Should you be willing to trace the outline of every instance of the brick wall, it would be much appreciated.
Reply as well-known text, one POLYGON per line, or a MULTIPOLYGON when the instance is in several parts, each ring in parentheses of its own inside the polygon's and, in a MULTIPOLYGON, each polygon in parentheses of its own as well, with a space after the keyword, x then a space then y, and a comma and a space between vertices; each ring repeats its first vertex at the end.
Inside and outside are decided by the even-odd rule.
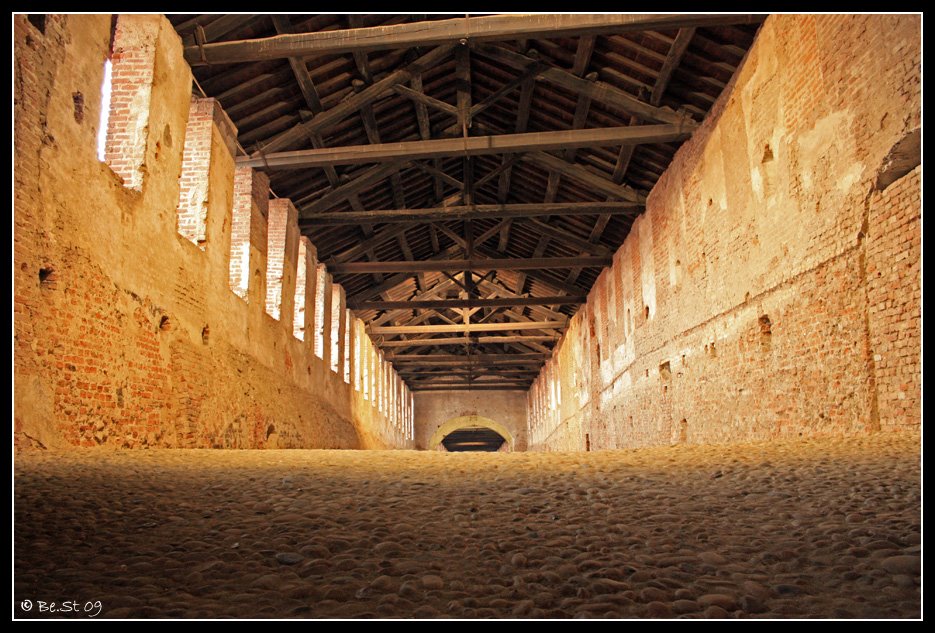
MULTIPOLYGON (((177 35, 161 16, 129 16, 118 19, 114 79, 131 87, 113 105, 118 110, 130 103, 130 121, 122 128, 112 116, 111 155, 131 156, 127 163, 97 161, 95 143, 100 105, 97 100, 110 40, 110 15, 50 16, 42 33, 23 16, 14 16, 15 211, 14 216, 14 438, 17 446, 199 447, 314 447, 381 448, 411 446, 395 429, 398 422, 380 414, 294 334, 295 296, 306 297, 303 329, 313 328, 307 303, 316 299, 316 275, 307 275, 300 296, 297 227, 293 209, 286 214, 282 270, 281 321, 274 321, 266 313, 268 182, 263 174, 234 168, 234 127, 215 101, 191 99, 191 76, 177 35), (129 64, 143 72, 130 81, 129 64), (241 279, 247 279, 245 294, 237 295, 241 279)), ((315 266, 314 249, 306 249, 308 265, 315 266)))
POLYGON ((879 192, 875 182, 890 149, 920 124, 920 19, 916 16, 784 15, 768 17, 738 74, 692 139, 684 144, 649 196, 645 213, 638 218, 610 268, 604 271, 527 397, 530 447, 541 450, 581 450, 688 442, 719 442, 787 436, 853 433, 920 424, 919 170, 879 192))
POLYGON ((867 276, 868 324, 873 362, 879 421, 882 427, 917 426, 921 421, 921 165, 880 192, 874 192, 869 205, 867 248, 867 276))

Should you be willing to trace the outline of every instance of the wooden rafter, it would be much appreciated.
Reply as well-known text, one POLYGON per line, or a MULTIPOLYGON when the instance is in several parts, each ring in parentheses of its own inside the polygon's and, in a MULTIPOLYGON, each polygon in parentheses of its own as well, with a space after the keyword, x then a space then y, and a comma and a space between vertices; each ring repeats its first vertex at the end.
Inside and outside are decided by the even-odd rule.
POLYGON ((343 164, 356 164, 455 156, 470 156, 628 144, 663 143, 684 140, 690 136, 692 127, 680 124, 662 124, 658 125, 627 126, 461 138, 438 139, 340 147, 273 153, 255 157, 241 157, 237 159, 238 166, 268 169, 302 169, 343 164))
MULTIPOLYGON (((467 385, 458 388, 459 390, 486 391, 528 391, 528 385, 517 386, 512 384, 480 385, 467 385)), ((427 386, 409 385, 410 391, 427 392, 448 392, 453 390, 452 386, 447 385, 441 386, 427 386)))
POLYGON ((608 179, 580 165, 570 164, 560 158, 544 152, 531 152, 523 155, 523 160, 537 164, 543 167, 560 173, 581 183, 597 192, 623 200, 629 200, 644 203, 646 198, 626 185, 619 185, 608 179))
POLYGON ((526 336, 488 336, 484 337, 468 336, 433 338, 418 339, 414 340, 385 341, 380 344, 382 348, 403 348, 425 346, 442 346, 459 345, 459 346, 476 344, 487 345, 502 345, 510 343, 537 342, 555 342, 560 338, 556 335, 530 335, 526 336))
MULTIPOLYGON (((660 123, 685 124, 686 116, 666 108, 657 107, 636 98, 627 92, 602 81, 589 81, 557 67, 549 67, 540 72, 538 79, 570 91, 577 95, 584 94, 593 100, 660 123)), ((477 45, 475 50, 495 61, 506 64, 517 69, 524 68, 537 60, 496 45, 477 45)))
MULTIPOLYGON (((507 360, 500 356, 481 354, 472 355, 438 354, 411 355, 403 354, 386 354, 386 360, 403 363, 407 362, 414 363, 450 363, 454 364, 471 363, 483 363, 487 362, 494 363, 501 360, 507 360)), ((514 363, 526 363, 545 360, 549 358, 548 353, 511 354, 508 359, 514 363)))
POLYGON ((473 308, 554 305, 567 304, 580 304, 586 302, 587 296, 575 296, 561 295, 559 296, 526 297, 477 298, 394 301, 384 301, 362 302, 348 301, 348 308, 364 311, 400 309, 404 310, 473 308))
POLYGON ((650 104, 657 106, 660 104, 665 91, 675 70, 678 66, 688 47, 695 32, 695 27, 687 27, 679 30, 668 55, 660 71, 652 91, 650 98, 650 104))
POLYGON ((529 258, 440 260, 400 261, 352 262, 332 264, 329 268, 333 274, 360 274, 376 272, 392 273, 397 272, 440 272, 445 271, 530 270, 554 268, 591 267, 601 267, 609 265, 613 260, 607 256, 583 257, 545 257, 538 256, 529 258))
POLYGON ((374 166, 348 182, 343 184, 312 201, 301 200, 297 205, 300 214, 310 214, 326 210, 384 179, 395 173, 404 165, 406 161, 395 161, 395 162, 374 166))
MULTIPOLYGON (((493 218, 525 218, 558 214, 569 216, 606 214, 613 215, 622 215, 634 218, 642 211, 643 205, 639 202, 614 200, 599 202, 506 204, 502 205, 486 204, 431 208, 427 209, 398 209, 355 212, 309 213, 308 207, 304 207, 299 222, 302 226, 353 225, 363 222, 380 223, 411 223, 493 218)), ((339 201, 340 195, 334 192, 335 201, 331 206, 339 201)))
POLYGON ((319 133, 328 130, 359 110, 365 105, 382 97, 396 85, 409 81, 414 75, 418 74, 440 62, 451 53, 452 46, 446 45, 434 49, 402 68, 396 70, 358 93, 349 95, 334 107, 320 114, 310 121, 295 126, 277 135, 264 144, 261 151, 254 152, 255 156, 281 151, 294 144, 310 133, 319 133))
POLYGON ((297 56, 330 55, 435 45, 465 40, 472 42, 515 40, 525 38, 550 37, 667 29, 722 24, 740 24, 762 21, 763 16, 731 14, 719 15, 685 14, 511 15, 507 14, 472 18, 462 18, 386 26, 283 35, 267 38, 188 46, 184 50, 186 61, 193 66, 208 64, 246 62, 297 56))
POLYGON ((185 46, 197 46, 196 30, 201 27, 205 42, 211 42, 249 24, 260 17, 254 14, 231 14, 220 16, 201 26, 194 21, 191 25, 179 25, 178 30, 182 32, 189 32, 182 38, 185 46))

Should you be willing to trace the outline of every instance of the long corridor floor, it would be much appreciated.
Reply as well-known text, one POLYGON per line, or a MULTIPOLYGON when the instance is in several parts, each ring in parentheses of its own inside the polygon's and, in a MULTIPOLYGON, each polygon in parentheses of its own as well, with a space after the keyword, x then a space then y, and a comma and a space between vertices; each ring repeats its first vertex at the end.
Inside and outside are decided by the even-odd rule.
POLYGON ((567 618, 710 617, 910 618, 920 616, 921 530, 920 437, 912 433, 885 433, 845 439, 783 441, 712 447, 688 446, 588 453, 448 453, 400 451, 244 451, 192 450, 25 452, 15 455, 14 617, 263 617, 567 618))

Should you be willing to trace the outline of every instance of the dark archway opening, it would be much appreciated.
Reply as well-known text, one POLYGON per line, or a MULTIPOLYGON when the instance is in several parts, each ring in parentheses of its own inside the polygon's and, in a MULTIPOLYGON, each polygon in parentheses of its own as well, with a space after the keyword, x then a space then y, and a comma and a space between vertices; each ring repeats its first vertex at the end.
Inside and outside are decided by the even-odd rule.
POLYGON ((463 428, 452 432, 442 439, 442 444, 448 452, 495 452, 501 449, 506 440, 499 434, 491 429, 482 427, 474 427, 472 428, 463 428))

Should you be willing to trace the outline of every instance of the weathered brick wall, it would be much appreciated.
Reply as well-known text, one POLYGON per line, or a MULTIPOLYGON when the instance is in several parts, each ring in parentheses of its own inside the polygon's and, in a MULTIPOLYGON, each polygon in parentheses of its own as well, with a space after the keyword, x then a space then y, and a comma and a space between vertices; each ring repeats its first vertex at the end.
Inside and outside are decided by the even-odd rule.
MULTIPOLYGON (((236 187, 232 125, 213 100, 201 100, 192 108, 190 70, 181 57, 181 41, 164 17, 136 15, 118 20, 114 81, 132 83, 128 128, 111 117, 111 146, 130 158, 127 170, 111 156, 105 164, 97 160, 95 146, 100 110, 99 93, 111 35, 109 15, 48 16, 43 33, 22 16, 14 16, 15 115, 14 310, 14 439, 19 446, 196 447, 404 447, 412 444, 395 430, 399 420, 381 414, 295 336, 292 320, 297 260, 297 226, 287 212, 280 306, 287 317, 275 322, 266 312, 267 184, 265 177, 238 171, 236 187), (204 228, 182 235, 180 217, 193 210, 204 228), (250 294, 235 295, 241 277, 231 262, 245 264, 250 294), (117 54, 141 72, 133 77, 117 72, 117 54), (246 256, 237 258, 239 243, 247 244, 246 256)), ((315 301, 314 284, 303 293, 315 301)))
POLYGON ((920 124, 920 19, 916 16, 782 16, 768 18, 738 75, 690 141, 686 142, 649 196, 646 210, 603 274, 527 398, 530 447, 545 450, 580 450, 686 442, 717 442, 785 436, 846 433, 920 423, 919 179, 911 174, 878 193, 875 179, 890 149, 920 124))
POLYGON ((875 192, 870 201, 867 244, 868 322, 880 424, 884 427, 919 425, 921 418, 921 165, 880 192, 875 192))

